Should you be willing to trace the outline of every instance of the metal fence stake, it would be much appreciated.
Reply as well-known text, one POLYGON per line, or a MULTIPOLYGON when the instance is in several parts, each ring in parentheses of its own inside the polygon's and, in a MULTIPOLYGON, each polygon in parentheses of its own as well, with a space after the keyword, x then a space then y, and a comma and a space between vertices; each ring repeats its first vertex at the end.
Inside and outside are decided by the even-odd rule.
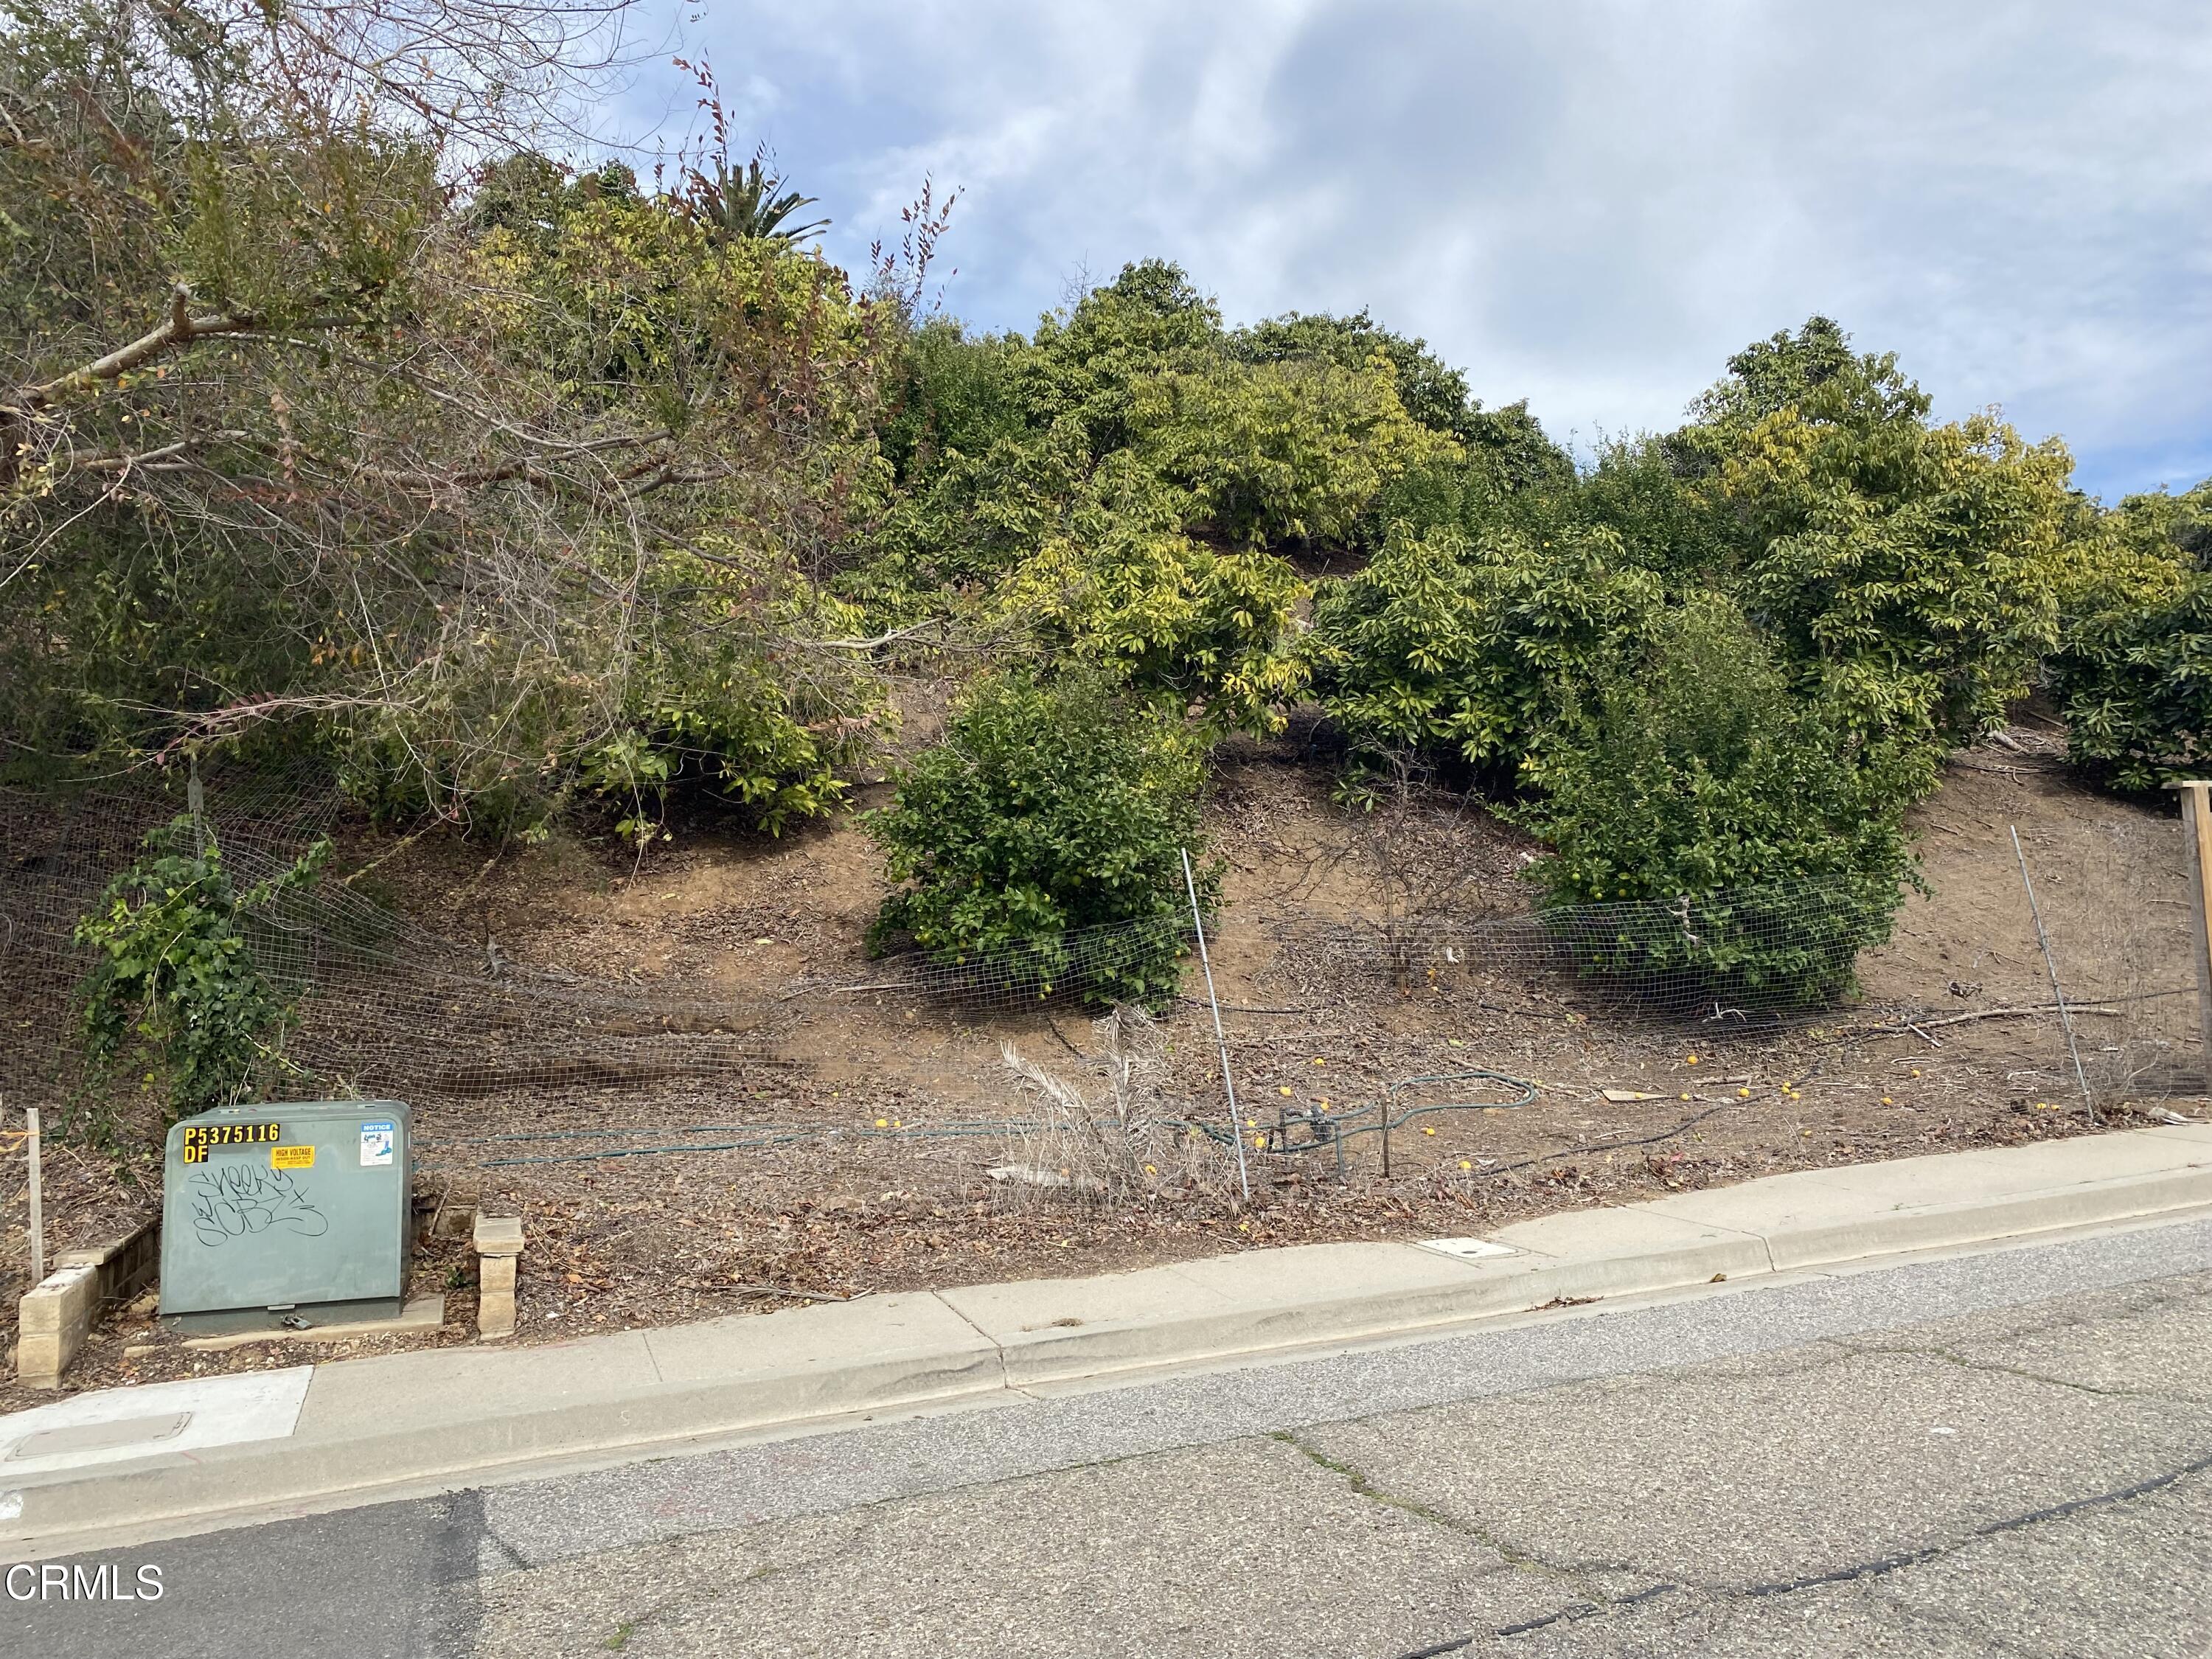
POLYGON ((1201 913, 1188 848, 1182 849, 1182 858, 1208 994, 1228 1104, 1233 1141, 1237 1150, 1240 1184, 1244 1201, 1249 1205, 1251 1194, 1240 1115, 1234 1093, 1233 1077, 1210 964, 1201 913))
POLYGON ((2049 940, 2032 884, 2016 827, 2008 825, 2035 928, 2085 1107, 2093 1124, 2100 1120, 2079 1055, 2069 1010, 2061 987, 2049 940))

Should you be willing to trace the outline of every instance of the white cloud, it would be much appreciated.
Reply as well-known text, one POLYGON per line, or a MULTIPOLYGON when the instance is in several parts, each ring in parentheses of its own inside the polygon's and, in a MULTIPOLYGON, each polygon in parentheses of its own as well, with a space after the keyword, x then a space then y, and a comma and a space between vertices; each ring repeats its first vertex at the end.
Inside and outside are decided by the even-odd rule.
POLYGON ((2106 493, 2212 473, 2212 14, 2189 3, 1842 4, 1669 3, 1431 4, 1406 0, 931 5, 856 0, 832 8, 726 4, 692 28, 724 70, 743 70, 741 106, 800 185, 838 215, 831 251, 854 261, 928 174, 965 190, 950 244, 952 308, 987 325, 1026 327, 1084 270, 1097 278, 1146 253, 1179 258, 1234 318, 1368 304, 1393 325, 1425 336, 1494 402, 1522 395, 1558 434, 1668 425, 1741 343, 1825 310, 1871 348, 1895 349, 1948 413, 1999 403, 2033 435, 2062 432, 2082 458, 2084 483, 2106 493))

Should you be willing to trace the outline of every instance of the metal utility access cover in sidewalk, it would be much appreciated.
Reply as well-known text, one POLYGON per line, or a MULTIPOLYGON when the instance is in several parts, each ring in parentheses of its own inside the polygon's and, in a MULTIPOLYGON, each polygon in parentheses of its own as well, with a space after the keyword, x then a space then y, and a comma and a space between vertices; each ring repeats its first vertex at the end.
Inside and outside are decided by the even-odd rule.
POLYGON ((183 1412, 65 1426, 41 1431, 21 1439, 6 1453, 6 1462, 151 1444, 175 1437, 191 1419, 191 1413, 183 1412))
POLYGON ((1517 1254, 1514 1247, 1473 1237, 1420 1241, 1421 1248, 1459 1259, 1472 1259, 1507 1255, 1517 1254))
POLYGON ((252 1441, 286 1437, 294 1433, 313 1370, 303 1365, 279 1370, 112 1389, 79 1395, 0 1418, 0 1479, 10 1480, 252 1441))

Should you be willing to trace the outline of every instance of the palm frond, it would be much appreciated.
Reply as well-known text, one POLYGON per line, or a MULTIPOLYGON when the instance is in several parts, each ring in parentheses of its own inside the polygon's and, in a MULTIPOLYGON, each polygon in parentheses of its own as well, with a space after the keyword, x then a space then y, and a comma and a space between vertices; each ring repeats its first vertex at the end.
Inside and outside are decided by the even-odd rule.
POLYGON ((718 162, 712 175, 695 172, 691 176, 690 210, 694 217, 728 240, 765 240, 789 245, 827 228, 831 222, 826 217, 802 223, 788 222, 804 208, 817 204, 817 199, 783 187, 787 181, 766 168, 763 158, 757 155, 746 167, 733 169, 718 162))

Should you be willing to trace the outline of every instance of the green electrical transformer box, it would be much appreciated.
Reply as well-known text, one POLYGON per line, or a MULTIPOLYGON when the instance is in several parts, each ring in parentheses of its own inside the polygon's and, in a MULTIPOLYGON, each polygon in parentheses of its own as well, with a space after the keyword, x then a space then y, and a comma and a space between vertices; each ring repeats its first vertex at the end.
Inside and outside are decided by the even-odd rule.
POLYGON ((403 1298, 410 1250, 410 1127, 408 1106, 392 1100, 249 1103, 185 1118, 169 1130, 166 1144, 160 1307, 164 1315, 403 1298))

